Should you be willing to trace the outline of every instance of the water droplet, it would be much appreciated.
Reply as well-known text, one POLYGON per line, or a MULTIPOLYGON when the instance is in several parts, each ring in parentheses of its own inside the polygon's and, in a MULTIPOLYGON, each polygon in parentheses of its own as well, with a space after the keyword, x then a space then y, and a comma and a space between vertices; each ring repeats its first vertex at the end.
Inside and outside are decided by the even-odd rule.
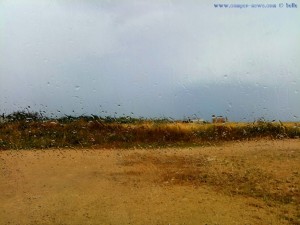
POLYGON ((76 85, 78 86, 75 86, 76 91, 78 91, 80 88, 80 86, 76 85))

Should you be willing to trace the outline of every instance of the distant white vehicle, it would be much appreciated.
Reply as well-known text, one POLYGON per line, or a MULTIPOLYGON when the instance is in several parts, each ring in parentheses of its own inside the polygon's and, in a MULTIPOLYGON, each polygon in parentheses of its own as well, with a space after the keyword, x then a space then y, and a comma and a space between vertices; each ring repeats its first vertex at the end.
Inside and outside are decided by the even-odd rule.
POLYGON ((192 119, 191 122, 192 123, 202 124, 206 122, 205 121, 204 119, 192 119))
POLYGON ((205 120, 200 118, 201 119, 191 119, 183 120, 184 123, 192 123, 203 124, 207 122, 205 120))

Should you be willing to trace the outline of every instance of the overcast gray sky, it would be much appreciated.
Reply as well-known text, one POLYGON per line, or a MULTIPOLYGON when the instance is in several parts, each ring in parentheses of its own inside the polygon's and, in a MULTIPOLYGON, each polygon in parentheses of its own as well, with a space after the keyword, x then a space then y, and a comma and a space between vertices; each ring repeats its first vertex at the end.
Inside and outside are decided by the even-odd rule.
MULTIPOLYGON (((254 8, 240 9, 236 8, 226 9, 215 8, 214 4, 219 2, 210 0, 198 1, 189 0, 163 1, 126 0, 122 1, 70 0, 0 0, 0 114, 23 109, 29 105, 33 111, 45 110, 49 114, 61 116, 65 114, 96 114, 104 116, 123 115, 150 117, 165 117, 180 118, 194 116, 209 119, 214 114, 226 116, 231 120, 251 120, 261 117, 268 119, 300 120, 300 1, 294 1, 299 8, 282 8, 264 9, 254 8)), ((256 1, 257 4, 271 3, 279 5, 280 1, 256 1)), ((227 3, 255 3, 250 1, 231 1, 227 3)))

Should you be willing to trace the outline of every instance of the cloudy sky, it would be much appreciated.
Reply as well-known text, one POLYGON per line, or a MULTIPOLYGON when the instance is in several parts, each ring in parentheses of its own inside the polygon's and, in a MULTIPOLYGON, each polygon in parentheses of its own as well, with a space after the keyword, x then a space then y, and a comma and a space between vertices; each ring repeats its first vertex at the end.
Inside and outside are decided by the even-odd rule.
MULTIPOLYGON (((129 115, 137 117, 170 117, 180 119, 188 116, 209 119, 212 114, 227 116, 231 120, 251 120, 261 117, 268 119, 293 120, 300 120, 300 1, 294 1, 299 8, 279 8, 279 1, 257 1, 258 4, 272 3, 277 4, 277 8, 220 9, 214 7, 214 1, 210 0, 159 0, 97 0, 0 0, 0 113, 9 113, 30 106, 32 110, 60 116, 67 114, 82 115, 97 114, 103 116, 115 116, 129 115)), ((241 3, 233 0, 227 3, 241 3)))

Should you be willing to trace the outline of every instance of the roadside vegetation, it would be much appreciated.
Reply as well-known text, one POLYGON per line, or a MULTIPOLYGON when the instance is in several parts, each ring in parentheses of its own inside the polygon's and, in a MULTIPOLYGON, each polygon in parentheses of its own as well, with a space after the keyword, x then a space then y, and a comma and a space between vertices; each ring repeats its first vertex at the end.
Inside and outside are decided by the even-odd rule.
POLYGON ((231 122, 216 124, 208 123, 200 124, 171 120, 166 118, 154 119, 150 119, 126 117, 99 117, 95 115, 74 117, 69 116, 53 119, 45 117, 38 113, 32 112, 19 111, 6 116, 2 116, 3 121, 0 125, 0 149, 21 149, 44 148, 98 147, 111 148, 122 148, 135 147, 139 148, 188 146, 211 145, 226 141, 234 141, 251 140, 261 138, 275 139, 292 138, 299 138, 300 134, 300 123, 288 122, 271 122, 261 119, 251 123, 229 123, 231 122))

